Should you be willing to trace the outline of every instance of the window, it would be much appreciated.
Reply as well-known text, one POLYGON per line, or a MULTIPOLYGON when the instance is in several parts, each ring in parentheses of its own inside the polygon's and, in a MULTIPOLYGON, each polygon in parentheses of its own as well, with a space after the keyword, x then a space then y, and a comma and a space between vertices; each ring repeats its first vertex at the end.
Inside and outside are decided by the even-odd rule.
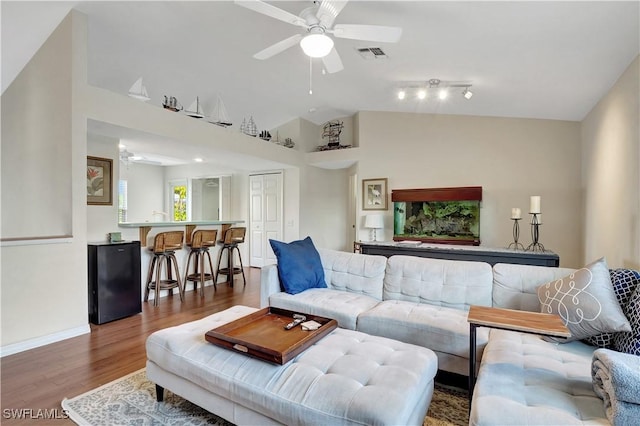
POLYGON ((118 183, 118 221, 119 223, 127 221, 127 180, 120 179, 118 183))
POLYGON ((180 184, 172 184, 172 193, 173 197, 172 202, 172 217, 174 221, 187 221, 187 186, 180 184))

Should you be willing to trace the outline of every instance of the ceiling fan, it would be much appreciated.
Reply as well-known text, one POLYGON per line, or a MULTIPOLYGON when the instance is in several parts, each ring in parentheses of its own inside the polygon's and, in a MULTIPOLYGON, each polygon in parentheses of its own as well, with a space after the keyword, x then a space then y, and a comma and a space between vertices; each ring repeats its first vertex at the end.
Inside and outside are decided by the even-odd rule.
POLYGON ((318 5, 314 0, 314 6, 304 9, 298 16, 259 0, 236 0, 234 3, 254 11, 305 29, 307 34, 297 34, 272 45, 255 54, 254 58, 264 60, 282 52, 299 43, 307 56, 321 58, 326 69, 330 74, 340 71, 344 68, 341 59, 334 46, 333 39, 326 34, 331 34, 335 37, 341 38, 379 42, 397 42, 402 34, 402 28, 386 26, 350 24, 334 24, 335 19, 349 1, 338 1, 324 0, 318 5))

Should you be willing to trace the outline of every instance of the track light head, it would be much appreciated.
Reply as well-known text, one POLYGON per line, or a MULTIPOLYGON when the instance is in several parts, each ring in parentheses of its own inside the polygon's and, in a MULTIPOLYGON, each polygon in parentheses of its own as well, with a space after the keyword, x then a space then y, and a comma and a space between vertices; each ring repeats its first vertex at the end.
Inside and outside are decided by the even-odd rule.
POLYGON ((463 95, 465 99, 469 100, 472 98, 473 94, 474 93, 469 90, 469 87, 467 87, 463 90, 462 95, 463 95))

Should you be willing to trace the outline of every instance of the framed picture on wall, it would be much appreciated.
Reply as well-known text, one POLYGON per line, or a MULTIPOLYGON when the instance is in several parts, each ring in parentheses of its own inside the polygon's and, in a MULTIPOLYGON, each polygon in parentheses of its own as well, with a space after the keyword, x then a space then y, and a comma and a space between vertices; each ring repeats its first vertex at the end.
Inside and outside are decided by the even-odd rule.
POLYGON ((387 210, 388 206, 387 199, 387 178, 377 178, 375 179, 363 179, 363 210, 387 210))
POLYGON ((87 156, 87 205, 113 205, 112 194, 112 167, 113 163, 112 159, 87 156))

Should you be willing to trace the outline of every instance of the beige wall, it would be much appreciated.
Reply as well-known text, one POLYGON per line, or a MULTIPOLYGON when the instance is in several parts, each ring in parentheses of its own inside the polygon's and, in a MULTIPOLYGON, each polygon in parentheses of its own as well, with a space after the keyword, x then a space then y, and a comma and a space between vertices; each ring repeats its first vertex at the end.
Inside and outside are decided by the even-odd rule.
MULTIPOLYGON (((483 246, 504 247, 512 241, 511 207, 520 207, 527 217, 530 195, 541 195, 543 223, 540 232, 540 241, 546 248, 559 254, 561 266, 572 267, 581 266, 581 234, 580 123, 561 121, 402 113, 360 112, 358 118, 358 141, 361 154, 358 170, 358 179, 388 178, 389 190, 396 189, 473 186, 483 186, 480 236, 483 246)), ((393 237, 392 206, 385 213, 385 241, 393 237)), ((531 242, 530 231, 526 218, 521 223, 520 241, 526 246, 531 242)), ((368 240, 368 230, 359 229, 360 239, 368 240)))
POLYGON ((639 106, 640 92, 640 59, 636 58, 618 80, 609 92, 593 109, 582 122, 582 186, 584 193, 584 204, 581 209, 584 213, 584 257, 587 262, 605 256, 610 268, 625 267, 640 269, 640 129, 639 124, 640 110, 639 106))
POLYGON ((1 192, 2 202, 2 238, 33 238, 72 235, 71 172, 71 114, 72 98, 71 83, 72 52, 71 45, 72 30, 69 17, 62 26, 52 33, 45 46, 41 48, 2 96, 2 168, 4 176, 1 192))
POLYGON ((95 135, 87 135, 87 155, 104 158, 112 159, 113 164, 112 175, 112 189, 113 205, 95 205, 87 206, 87 240, 90 242, 106 241, 106 235, 110 232, 117 232, 118 201, 119 157, 118 140, 116 139, 95 135))
MULTIPOLYGON (((23 171, 14 167, 2 167, 2 182, 23 182, 20 192, 13 195, 13 203, 20 205, 24 212, 38 213, 46 224, 48 213, 54 211, 56 204, 67 210, 72 237, 67 242, 41 243, 2 247, 1 298, 2 355, 7 353, 7 345, 12 345, 10 352, 24 341, 34 339, 44 343, 89 332, 87 311, 86 166, 86 122, 81 114, 82 102, 77 85, 86 80, 86 21, 74 12, 67 16, 3 96, 2 103, 19 109, 10 117, 14 121, 11 134, 4 134, 5 107, 3 110, 3 145, 22 143, 32 147, 31 155, 50 160, 56 156, 48 156, 47 146, 57 146, 65 155, 51 180, 35 182, 23 180, 23 171), (35 120, 31 111, 40 109, 39 102, 49 98, 50 93, 57 93, 59 79, 46 77, 53 70, 71 82, 59 105, 54 106, 35 120), (44 196, 56 184, 61 186, 65 196, 43 208, 36 196, 44 196)), ((13 220, 6 216, 3 202, 3 220, 13 220)), ((29 216, 37 224, 38 217, 29 216)))

